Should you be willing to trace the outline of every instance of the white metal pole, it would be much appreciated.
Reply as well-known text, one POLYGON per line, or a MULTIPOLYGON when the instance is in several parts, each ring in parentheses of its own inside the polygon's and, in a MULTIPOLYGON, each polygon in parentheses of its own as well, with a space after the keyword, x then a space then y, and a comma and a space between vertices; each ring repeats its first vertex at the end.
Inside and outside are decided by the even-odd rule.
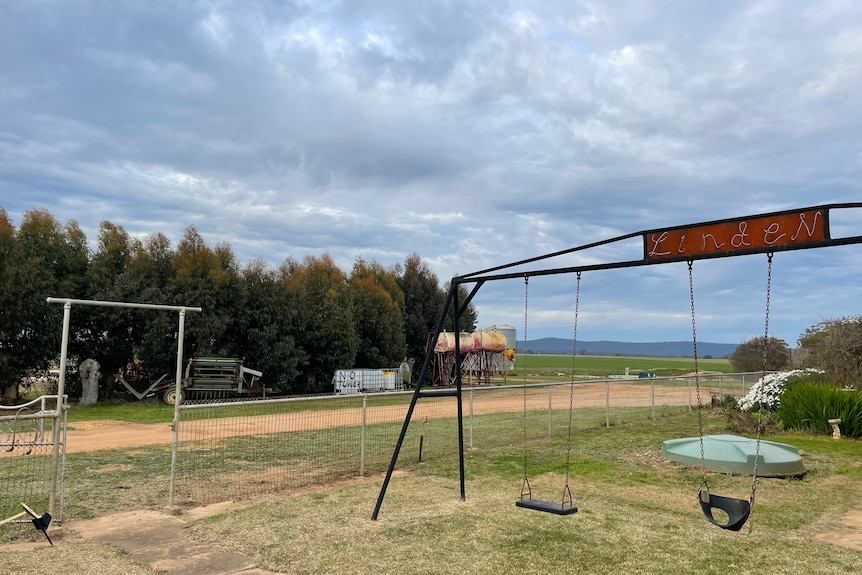
POLYGON ((50 487, 48 509, 48 514, 57 515, 57 521, 62 522, 62 507, 58 516, 55 509, 59 482, 58 478, 60 471, 60 444, 65 441, 65 435, 61 430, 61 425, 65 420, 64 411, 66 406, 64 401, 65 387, 65 377, 66 373, 71 306, 71 302, 65 301, 63 311, 63 322, 60 361, 57 396, 57 404, 53 424, 53 441, 51 465, 50 487))
MULTIPOLYGON (((140 309, 179 311, 178 350, 176 376, 177 401, 175 403, 173 428, 174 428, 169 496, 169 505, 173 505, 174 478, 178 435, 178 428, 183 356, 184 326, 185 315, 187 311, 202 312, 202 307, 194 307, 154 304, 60 298, 48 297, 46 301, 50 303, 62 303, 64 307, 64 316, 63 335, 61 351, 61 362, 58 386, 58 415, 54 422, 56 435, 59 416, 64 415, 65 405, 65 378, 70 312, 72 304, 140 309)), ((59 444, 55 441, 52 462, 51 492, 49 496, 49 512, 53 514, 57 479, 56 473, 60 472, 59 457, 59 444)), ((64 454, 65 452, 65 432, 63 434, 64 454)), ((58 520, 61 520, 62 508, 58 520)))
POLYGON ((687 378, 688 390, 688 410, 691 411, 692 407, 692 403, 691 382, 691 378, 687 378))
POLYGON ((654 420, 656 419, 655 410, 655 382, 656 382, 655 378, 651 378, 651 399, 652 419, 654 420))
POLYGON ((168 506, 173 508, 174 502, 174 493, 179 430, 179 417, 182 391, 182 378, 185 308, 179 310, 177 354, 175 377, 175 395, 173 425, 172 423, 173 432, 170 481, 168 506))
POLYGON ((361 427, 360 462, 360 477, 365 475, 366 438, 367 436, 366 432, 367 422, 367 394, 363 395, 361 418, 361 427))
POLYGON ((609 391, 609 380, 606 380, 606 427, 610 428, 609 417, 610 412, 609 391))
POLYGON ((473 391, 474 390, 470 389, 469 394, 469 448, 471 449, 474 447, 473 442, 473 391))

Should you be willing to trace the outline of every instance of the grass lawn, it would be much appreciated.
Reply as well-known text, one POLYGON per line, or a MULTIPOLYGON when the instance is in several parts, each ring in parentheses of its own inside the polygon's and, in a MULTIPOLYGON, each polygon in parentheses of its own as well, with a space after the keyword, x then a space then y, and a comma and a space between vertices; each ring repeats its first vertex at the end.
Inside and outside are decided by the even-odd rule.
MULTIPOLYGON (((813 535, 830 527, 837 516, 859 500, 862 471, 858 457, 859 444, 793 434, 768 438, 798 444, 805 452, 809 473, 802 479, 760 479, 751 535, 727 532, 707 524, 695 501, 701 473, 661 460, 657 453, 663 439, 696 433, 695 417, 689 413, 655 420, 592 430, 578 435, 572 443, 570 483, 580 513, 564 518, 514 507, 522 483, 522 445, 504 445, 468 452, 467 501, 459 501, 457 471, 452 457, 410 466, 407 475, 393 478, 377 523, 368 520, 379 489, 379 481, 358 482, 336 489, 323 488, 292 497, 267 502, 194 524, 193 531, 200 540, 242 551, 267 568, 286 573, 531 573, 748 573, 857 573, 862 554, 813 540, 813 535)), ((535 497, 552 500, 561 497, 565 474, 566 441, 541 439, 529 441, 531 482, 535 497)), ((709 476, 712 492, 747 499, 752 487, 751 477, 709 476)), ((708 432, 723 431, 727 420, 716 416, 706 421, 708 432)))

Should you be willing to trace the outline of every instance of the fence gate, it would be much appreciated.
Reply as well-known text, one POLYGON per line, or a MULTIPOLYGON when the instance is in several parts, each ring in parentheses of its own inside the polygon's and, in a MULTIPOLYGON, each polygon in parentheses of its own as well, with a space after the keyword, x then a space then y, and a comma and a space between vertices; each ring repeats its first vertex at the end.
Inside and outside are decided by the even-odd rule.
POLYGON ((63 472, 65 457, 66 412, 57 395, 46 395, 29 402, 14 406, 0 406, 0 522, 3 526, 0 536, 0 542, 11 532, 33 528, 28 514, 22 514, 22 503, 39 514, 51 509, 51 515, 62 518, 63 510, 63 472))

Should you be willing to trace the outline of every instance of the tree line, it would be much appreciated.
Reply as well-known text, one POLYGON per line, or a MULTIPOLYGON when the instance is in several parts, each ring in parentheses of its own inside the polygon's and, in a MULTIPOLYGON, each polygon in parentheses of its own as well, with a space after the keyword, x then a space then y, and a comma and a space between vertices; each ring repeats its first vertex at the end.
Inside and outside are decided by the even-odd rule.
POLYGON ((789 367, 802 368, 813 368, 821 371, 824 381, 828 381, 844 387, 862 390, 862 316, 849 316, 840 318, 824 320, 806 329, 805 333, 799 337, 797 349, 792 350, 784 340, 770 336, 761 336, 750 339, 738 345, 728 359, 737 372, 778 371, 789 367))
MULTIPOLYGON (((448 290, 415 251, 390 268, 357 257, 349 273, 342 272, 328 254, 305 256, 301 261, 289 256, 277 267, 257 258, 242 265, 227 242, 209 247, 193 226, 188 227, 175 247, 163 233, 155 232, 143 239, 132 238, 122 227, 106 220, 100 223, 95 249, 90 249, 85 235, 74 219, 61 224, 44 208, 27 211, 16 229, 4 208, 0 208, 0 384, 4 403, 18 401, 21 382, 46 373, 59 356, 63 306, 47 303, 47 297, 201 307, 203 312, 186 314, 184 349, 186 356, 239 357, 248 365, 263 372, 264 385, 286 395, 326 392, 336 369, 396 367, 404 360, 423 358, 429 333, 436 327, 448 290)), ((134 358, 141 359, 150 373, 174 373, 176 362, 178 321, 176 313, 100 306, 73 306, 68 346, 69 362, 73 367, 88 357, 100 362, 103 374, 114 374, 134 358)), ((461 317, 460 330, 474 331, 477 317, 471 305, 461 317)), ((455 321, 450 316, 443 327, 453 331, 455 321)), ((68 377, 71 393, 77 378, 68 377)))
MULTIPOLYGON (((204 312, 187 314, 184 345, 186 356, 238 357, 263 373, 264 384, 283 394, 302 394, 328 391, 333 371, 354 367, 396 367, 406 359, 423 359, 429 333, 436 327, 448 290, 416 252, 389 268, 357 258, 348 274, 339 269, 328 254, 306 256, 300 261, 288 256, 277 268, 259 258, 240 265, 229 243, 209 247, 193 226, 188 227, 175 247, 164 234, 156 232, 143 239, 132 238, 122 227, 107 221, 101 222, 95 249, 90 249, 85 234, 73 219, 61 225, 47 210, 36 209, 26 212, 17 230, 4 209, 0 212, 0 402, 17 403, 21 382, 46 374, 59 355, 62 320, 62 307, 45 301, 49 297, 173 305, 200 306, 204 312)), ((152 374, 175 372, 178 324, 176 314, 160 311, 84 306, 73 306, 69 342, 70 365, 74 367, 87 358, 97 359, 104 375, 118 372, 132 358, 141 359, 152 374)), ((862 376, 862 316, 825 320, 805 330, 793 354, 784 340, 757 338, 741 343, 729 359, 737 371, 779 370, 789 366, 821 368, 830 381, 859 387, 862 376)), ((461 317, 461 331, 474 331, 477 315, 471 304, 461 317)), ((455 331, 452 313, 444 320, 444 329, 455 331)), ((69 391, 74 394, 77 377, 68 377, 69 391)))

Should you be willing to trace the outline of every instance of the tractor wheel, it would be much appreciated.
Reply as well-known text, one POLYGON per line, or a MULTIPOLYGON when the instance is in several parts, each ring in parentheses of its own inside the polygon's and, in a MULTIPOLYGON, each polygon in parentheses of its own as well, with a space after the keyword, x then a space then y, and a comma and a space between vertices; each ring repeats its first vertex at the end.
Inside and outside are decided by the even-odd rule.
MULTIPOLYGON (((175 387, 171 387, 163 392, 162 396, 162 400, 164 404, 171 405, 175 405, 177 398, 177 391, 175 387)), ((179 397, 181 404, 184 399, 184 393, 180 391, 179 397)))

